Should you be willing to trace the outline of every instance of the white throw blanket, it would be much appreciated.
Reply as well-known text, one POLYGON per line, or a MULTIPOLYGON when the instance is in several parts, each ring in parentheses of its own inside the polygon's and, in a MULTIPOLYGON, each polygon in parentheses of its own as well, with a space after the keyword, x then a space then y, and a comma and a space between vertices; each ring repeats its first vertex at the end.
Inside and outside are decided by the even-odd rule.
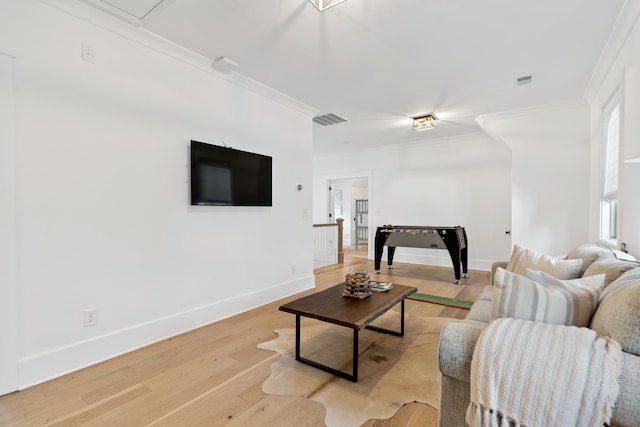
POLYGON ((599 337, 591 329, 542 323, 509 318, 493 320, 482 333, 475 347, 471 368, 471 401, 466 414, 466 421, 471 426, 599 426, 609 422, 618 391, 617 380, 621 355, 620 344, 606 337, 599 337))

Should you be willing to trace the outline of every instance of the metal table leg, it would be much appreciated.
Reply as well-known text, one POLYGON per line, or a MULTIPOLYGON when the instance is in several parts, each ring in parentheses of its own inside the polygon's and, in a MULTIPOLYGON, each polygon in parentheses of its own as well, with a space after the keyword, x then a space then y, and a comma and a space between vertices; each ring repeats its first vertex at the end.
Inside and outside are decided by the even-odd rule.
MULTIPOLYGON (((301 356, 300 351, 301 332, 300 334, 301 324, 300 315, 296 315, 295 352, 295 358, 298 361, 354 382, 357 382, 358 377, 359 343, 359 329, 353 329, 353 338, 352 373, 344 372, 320 363, 301 356)), ((400 331, 397 331, 370 325, 365 327, 372 330, 397 336, 404 336, 404 321, 405 303, 404 299, 400 301, 401 305, 401 312, 400 331)))

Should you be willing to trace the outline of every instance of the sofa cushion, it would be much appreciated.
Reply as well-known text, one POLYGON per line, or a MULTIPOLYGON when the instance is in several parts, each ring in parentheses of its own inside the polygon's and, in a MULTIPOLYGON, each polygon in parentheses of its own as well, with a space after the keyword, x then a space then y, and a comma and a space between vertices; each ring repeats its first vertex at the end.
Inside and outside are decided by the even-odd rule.
POLYGON ((614 257, 610 258, 607 257, 599 259, 592 263, 585 271, 583 277, 586 277, 599 274, 605 274, 605 281, 604 288, 608 287, 611 283, 620 277, 625 272, 634 268, 640 267, 640 263, 636 261, 632 261, 620 260, 614 257))
POLYGON ((636 268, 623 274, 602 292, 599 305, 593 317, 590 327, 600 335, 606 335, 620 342, 622 350, 640 356, 640 268, 636 268))
POLYGON ((470 320, 487 323, 491 321, 492 317, 492 301, 475 301, 468 313, 465 317, 465 320, 470 320))
POLYGON ((491 301, 493 296, 493 287, 490 285, 486 285, 483 289, 480 295, 478 296, 477 301, 491 301))
POLYGON ((600 258, 610 258, 614 257, 613 250, 597 243, 587 243, 578 246, 568 253, 566 259, 582 259, 582 267, 579 275, 582 276, 587 268, 594 262, 600 258))
POLYGON ((547 255, 530 249, 523 248, 517 245, 515 245, 510 259, 505 269, 506 270, 519 275, 524 275, 527 268, 535 270, 543 271, 559 279, 573 279, 578 278, 581 270, 582 260, 578 259, 567 260, 561 257, 547 255))
POLYGON ((543 283, 538 283, 526 277, 518 275, 500 268, 496 272, 496 279, 494 285, 492 308, 492 318, 512 317, 520 319, 572 326, 588 326, 598 303, 599 296, 604 280, 604 275, 581 280, 555 281, 554 277, 546 276, 543 283))

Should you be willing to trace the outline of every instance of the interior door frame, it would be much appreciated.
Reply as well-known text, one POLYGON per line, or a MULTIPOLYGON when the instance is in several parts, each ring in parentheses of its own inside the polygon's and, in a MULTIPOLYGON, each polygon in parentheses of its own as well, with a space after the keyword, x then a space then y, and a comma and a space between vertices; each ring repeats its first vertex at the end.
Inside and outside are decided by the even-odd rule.
MULTIPOLYGON (((373 211, 372 206, 374 205, 373 201, 372 180, 373 175, 371 171, 349 171, 351 172, 346 172, 327 175, 324 178, 325 186, 328 195, 327 200, 327 208, 326 212, 333 212, 334 210, 332 197, 333 197, 332 191, 329 190, 333 181, 351 179, 356 179, 363 178, 367 179, 367 194, 369 206, 368 225, 369 229, 368 240, 368 258, 373 259, 373 245, 371 242, 372 235, 375 233, 371 233, 371 224, 374 223, 372 219, 373 215, 372 216, 373 211)), ((332 221, 336 221, 334 217, 332 221)))

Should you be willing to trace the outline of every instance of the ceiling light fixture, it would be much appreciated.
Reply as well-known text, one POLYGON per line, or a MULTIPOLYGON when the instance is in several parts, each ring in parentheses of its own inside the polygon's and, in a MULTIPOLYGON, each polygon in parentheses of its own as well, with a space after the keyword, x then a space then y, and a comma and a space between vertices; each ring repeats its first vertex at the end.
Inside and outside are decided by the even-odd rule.
POLYGON ((337 5, 346 1, 347 0, 309 0, 320 12, 337 5))
POLYGON ((421 131, 436 128, 436 123, 437 117, 432 113, 426 115, 413 118, 413 128, 418 131, 421 131))

